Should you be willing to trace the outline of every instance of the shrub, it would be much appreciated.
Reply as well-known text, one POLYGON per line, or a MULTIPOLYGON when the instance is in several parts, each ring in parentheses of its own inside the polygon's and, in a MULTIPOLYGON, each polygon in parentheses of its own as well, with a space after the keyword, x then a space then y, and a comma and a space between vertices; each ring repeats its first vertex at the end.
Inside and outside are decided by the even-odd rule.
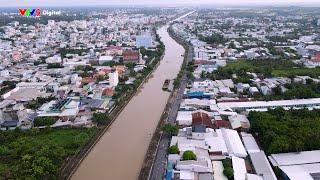
POLYGON ((179 154, 179 149, 177 145, 172 145, 174 146, 170 146, 168 150, 169 154, 179 154))
POLYGON ((166 133, 170 134, 171 135, 176 135, 178 132, 178 127, 176 125, 166 124, 162 127, 162 130, 166 133))
POLYGON ((230 180, 233 179, 234 175, 234 170, 230 167, 228 167, 223 170, 223 174, 230 180))
POLYGON ((195 153, 189 150, 187 152, 186 150, 183 154, 182 160, 184 161, 187 160, 196 160, 197 159, 196 154, 193 154, 195 153))
POLYGON ((39 126, 48 126, 53 125, 56 121, 56 119, 52 117, 37 117, 34 121, 34 126, 38 127, 39 126))
POLYGON ((230 159, 226 158, 228 159, 224 159, 222 160, 223 166, 224 168, 231 167, 232 167, 232 163, 231 159, 230 159))

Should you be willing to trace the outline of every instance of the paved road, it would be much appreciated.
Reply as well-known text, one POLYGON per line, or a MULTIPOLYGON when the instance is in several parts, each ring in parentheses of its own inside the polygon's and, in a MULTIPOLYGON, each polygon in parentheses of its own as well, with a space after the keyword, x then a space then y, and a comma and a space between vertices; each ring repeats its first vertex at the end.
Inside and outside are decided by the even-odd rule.
MULTIPOLYGON (((166 166, 167 158, 167 150, 170 144, 171 138, 171 136, 166 134, 162 134, 157 151, 157 152, 154 164, 151 171, 150 180, 163 180, 164 178, 166 166)), ((183 98, 183 93, 186 87, 188 82, 188 77, 187 79, 186 73, 184 73, 181 79, 179 87, 174 95, 173 102, 169 102, 171 103, 171 107, 169 112, 168 113, 168 121, 169 123, 174 124, 175 122, 179 107, 181 102, 183 98)), ((190 45, 187 57, 188 62, 191 62, 193 59, 192 48, 190 45)))

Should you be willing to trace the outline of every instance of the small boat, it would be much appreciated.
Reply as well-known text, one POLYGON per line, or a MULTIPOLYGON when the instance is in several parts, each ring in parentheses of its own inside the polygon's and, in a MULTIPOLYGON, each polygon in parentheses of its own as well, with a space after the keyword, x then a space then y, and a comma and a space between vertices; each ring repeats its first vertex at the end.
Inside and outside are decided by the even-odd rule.
POLYGON ((167 91, 169 86, 170 80, 169 79, 166 79, 164 82, 162 89, 166 91, 166 89, 167 91))

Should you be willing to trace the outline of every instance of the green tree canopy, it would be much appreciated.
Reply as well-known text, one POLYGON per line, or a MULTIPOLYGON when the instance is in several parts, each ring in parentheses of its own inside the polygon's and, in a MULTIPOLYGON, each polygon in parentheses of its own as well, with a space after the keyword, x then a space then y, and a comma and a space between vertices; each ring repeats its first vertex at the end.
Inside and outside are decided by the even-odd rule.
POLYGON ((110 119, 108 115, 105 113, 94 113, 92 118, 93 122, 97 123, 99 125, 108 125, 106 124, 110 123, 110 119))
POLYGON ((162 127, 162 130, 166 133, 167 133, 171 135, 176 135, 178 132, 178 127, 176 125, 168 124, 170 123, 166 124, 162 127))
POLYGON ((53 125, 56 121, 57 120, 53 117, 37 117, 34 121, 34 126, 38 127, 39 126, 48 126, 53 125))
POLYGON ((182 158, 183 161, 190 160, 196 160, 197 159, 196 154, 192 151, 188 150, 184 152, 182 158))
POLYGON ((170 146, 168 150, 169 154, 179 154, 179 149, 177 145, 173 145, 171 146, 170 146))
POLYGON ((233 180, 234 176, 234 170, 230 167, 226 167, 228 168, 224 168, 223 173, 228 179, 229 180, 233 180))

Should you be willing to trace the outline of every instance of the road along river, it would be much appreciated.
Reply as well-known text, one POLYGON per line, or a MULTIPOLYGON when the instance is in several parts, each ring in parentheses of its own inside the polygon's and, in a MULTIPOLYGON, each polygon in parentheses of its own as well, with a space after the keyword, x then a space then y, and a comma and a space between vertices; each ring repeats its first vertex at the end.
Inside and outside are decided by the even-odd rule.
POLYGON ((166 79, 173 79, 177 76, 183 61, 184 49, 170 37, 167 31, 168 26, 164 26, 157 31, 162 41, 165 45, 165 54, 158 67, 148 81, 142 87, 138 93, 131 100, 119 115, 105 134, 101 138, 82 162, 72 177, 73 180, 132 180, 137 179, 146 152, 153 133, 156 127, 164 109, 170 93, 162 90, 162 85, 166 79))

